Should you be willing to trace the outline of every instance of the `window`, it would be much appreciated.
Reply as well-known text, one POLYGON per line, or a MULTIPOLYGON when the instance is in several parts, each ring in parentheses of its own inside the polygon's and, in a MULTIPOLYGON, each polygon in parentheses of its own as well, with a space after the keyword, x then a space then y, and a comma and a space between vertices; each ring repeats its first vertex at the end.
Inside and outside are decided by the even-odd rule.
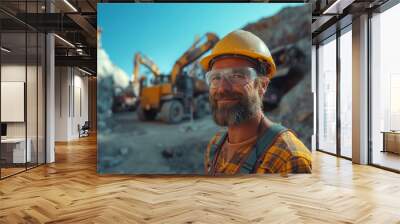
POLYGON ((398 54, 400 51, 400 46, 398 41, 400 38, 400 33, 394 28, 398 26, 398 21, 400 21, 400 5, 397 5, 379 14, 375 14, 371 19, 371 58, 372 62, 371 81, 371 96, 370 100, 371 108, 370 114, 371 124, 372 156, 371 154, 373 164, 393 169, 400 170, 400 105, 399 101, 400 89, 400 70, 398 58, 398 54))
POLYGON ((345 157, 352 158, 352 38, 351 25, 348 31, 343 33, 340 37, 340 154, 345 157))
POLYGON ((336 83, 336 40, 334 35, 330 41, 319 46, 318 51, 318 114, 319 112, 318 121, 318 149, 321 150, 332 153, 336 153, 336 83))

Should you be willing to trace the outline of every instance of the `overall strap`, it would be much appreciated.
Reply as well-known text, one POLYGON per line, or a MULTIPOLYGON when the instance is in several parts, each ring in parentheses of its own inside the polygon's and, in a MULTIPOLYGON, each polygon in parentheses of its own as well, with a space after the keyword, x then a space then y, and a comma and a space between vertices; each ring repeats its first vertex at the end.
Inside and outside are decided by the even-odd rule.
POLYGON ((282 133, 288 130, 287 128, 279 124, 273 124, 273 125, 269 127, 257 141, 247 158, 240 168, 239 173, 246 174, 255 172, 259 165, 261 157, 264 153, 264 152, 268 151, 274 142, 277 137, 282 133))
POLYGON ((216 171, 216 167, 217 159, 219 155, 222 148, 223 142, 224 144, 226 137, 227 139, 227 131, 226 131, 222 133, 221 136, 216 144, 213 144, 211 145, 209 159, 211 160, 211 164, 209 169, 209 174, 214 175, 216 171))

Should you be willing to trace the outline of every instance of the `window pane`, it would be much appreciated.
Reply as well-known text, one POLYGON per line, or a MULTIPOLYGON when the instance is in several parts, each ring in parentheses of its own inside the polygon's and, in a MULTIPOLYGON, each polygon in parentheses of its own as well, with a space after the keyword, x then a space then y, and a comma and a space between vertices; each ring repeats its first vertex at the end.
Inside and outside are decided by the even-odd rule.
POLYGON ((1 50, 1 107, 1 122, 5 130, 2 134, 1 147, 1 169, 2 178, 25 170, 26 158, 29 162, 29 148, 26 147, 26 121, 24 116, 25 112, 26 70, 26 32, 3 32, 1 35, 1 46, 8 51, 1 50))
POLYGON ((28 168, 33 167, 37 165, 37 103, 37 59, 37 32, 28 32, 27 34, 28 42, 27 40, 28 45, 27 66, 27 83, 26 81, 27 89, 26 99, 27 107, 27 142, 29 145, 31 153, 29 155, 30 157, 28 161, 28 168))
POLYGON ((341 155, 351 158, 352 156, 352 32, 350 31, 340 36, 340 70, 341 68, 340 77, 340 109, 341 131, 341 155))
POLYGON ((319 149, 332 153, 336 153, 336 41, 335 39, 323 45, 318 48, 318 90, 319 88, 318 105, 319 114, 318 123, 319 127, 318 134, 318 145, 319 149))
POLYGON ((397 27, 400 20, 400 5, 397 5, 392 8, 380 14, 374 15, 372 19, 372 51, 371 58, 372 56, 371 99, 371 116, 372 123, 371 127, 372 139, 372 163, 387 167, 394 169, 400 170, 400 114, 399 110, 400 80, 400 69, 398 59, 398 52, 400 52, 400 45, 397 43, 400 38, 400 33, 392 27, 397 27))

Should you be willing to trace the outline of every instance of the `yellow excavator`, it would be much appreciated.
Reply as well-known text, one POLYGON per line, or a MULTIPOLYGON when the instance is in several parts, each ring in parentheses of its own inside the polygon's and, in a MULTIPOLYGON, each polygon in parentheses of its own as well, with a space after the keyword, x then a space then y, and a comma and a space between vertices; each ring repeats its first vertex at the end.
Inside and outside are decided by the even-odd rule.
POLYGON ((140 66, 143 65, 149 69, 153 74, 154 76, 158 76, 160 73, 158 66, 150 59, 144 55, 139 52, 135 54, 133 63, 134 65, 133 74, 128 86, 127 88, 121 90, 118 94, 114 96, 113 104, 112 108, 113 112, 131 111, 138 107, 139 103, 139 98, 141 86, 146 80, 145 76, 139 77, 140 66))
POLYGON ((199 118, 209 113, 208 92, 208 88, 204 78, 200 78, 196 76, 189 76, 187 72, 183 69, 197 60, 203 55, 215 46, 219 39, 217 35, 213 33, 207 33, 201 38, 196 38, 195 42, 190 47, 175 63, 169 75, 161 74, 155 77, 152 86, 142 86, 140 96, 140 103, 137 112, 140 120, 154 120, 158 114, 163 122, 172 123, 177 123, 186 117, 190 116, 193 108, 194 118, 199 118))
POLYGON ((144 76, 143 76, 139 78, 140 65, 144 65, 146 67, 151 71, 155 78, 160 75, 160 70, 156 64, 149 58, 143 54, 137 52, 134 57, 134 66, 132 78, 131 82, 136 96, 139 96, 141 87, 144 83, 146 81, 146 77, 144 76))

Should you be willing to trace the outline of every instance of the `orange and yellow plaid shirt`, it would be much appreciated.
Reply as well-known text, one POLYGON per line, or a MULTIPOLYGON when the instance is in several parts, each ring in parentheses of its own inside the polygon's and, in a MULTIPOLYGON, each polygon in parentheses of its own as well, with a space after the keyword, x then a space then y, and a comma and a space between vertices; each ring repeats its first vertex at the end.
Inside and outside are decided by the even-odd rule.
MULTIPOLYGON (((290 131, 285 131, 278 136, 268 150, 265 150, 259 166, 255 169, 257 173, 279 173, 283 174, 290 173, 311 173, 312 165, 312 160, 311 153, 305 145, 290 131)), ((246 147, 242 148, 238 151, 235 151, 233 156, 228 161, 224 161, 223 157, 224 153, 224 146, 222 146, 222 150, 217 158, 215 170, 216 170, 216 174, 236 174, 240 171, 240 166, 246 159, 252 149, 255 141, 246 147)), ((210 174, 209 172, 215 158, 210 158, 210 152, 212 144, 217 144, 222 136, 222 132, 218 132, 210 141, 207 148, 204 161, 206 174, 210 174)), ((228 144, 226 140, 224 144, 228 144)))

